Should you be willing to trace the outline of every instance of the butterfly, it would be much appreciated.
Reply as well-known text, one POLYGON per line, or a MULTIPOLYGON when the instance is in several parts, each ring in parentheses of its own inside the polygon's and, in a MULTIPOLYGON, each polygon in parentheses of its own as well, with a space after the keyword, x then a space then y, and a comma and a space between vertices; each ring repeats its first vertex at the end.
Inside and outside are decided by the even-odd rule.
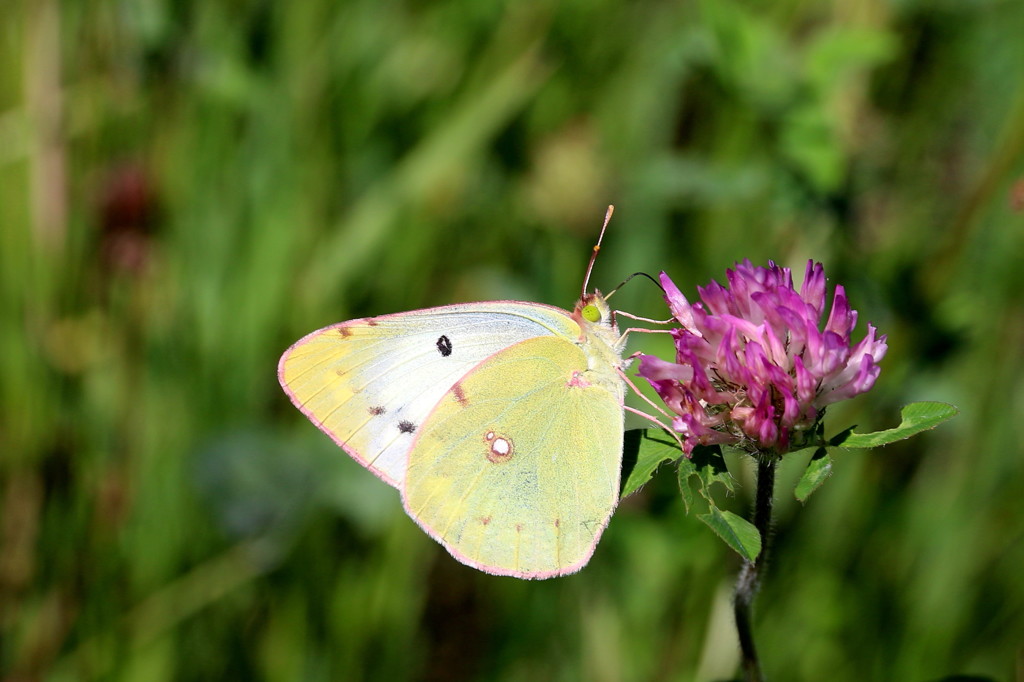
MULTIPOLYGON (((587 284, 600 244, 599 238, 584 279, 583 292, 572 311, 532 302, 498 301, 458 304, 346 321, 313 332, 293 344, 279 359, 278 379, 294 405, 353 458, 399 492, 407 514, 460 562, 491 574, 540 579, 575 573, 588 562, 618 502, 623 443, 625 379, 624 338, 619 332, 611 309, 600 292, 587 293, 587 284)), ((601 237, 614 209, 609 207, 601 237)))

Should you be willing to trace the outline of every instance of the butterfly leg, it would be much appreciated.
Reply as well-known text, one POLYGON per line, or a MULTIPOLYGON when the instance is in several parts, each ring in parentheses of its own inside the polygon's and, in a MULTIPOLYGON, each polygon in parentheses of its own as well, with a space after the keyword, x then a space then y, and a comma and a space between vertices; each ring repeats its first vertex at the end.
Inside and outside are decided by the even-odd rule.
MULTIPOLYGON (((656 320, 639 316, 620 310, 616 310, 614 314, 623 316, 633 320, 645 322, 653 324, 665 325, 677 323, 675 319, 671 317, 665 320, 656 320)), ((634 331, 656 331, 654 330, 638 329, 634 331)))
MULTIPOLYGON (((670 434, 679 446, 681 451, 684 450, 682 441, 675 432, 656 417, 643 411, 624 405, 624 409, 640 416, 656 425, 670 434)), ((663 416, 671 418, 669 414, 639 390, 638 388, 626 374, 620 370, 617 370, 620 376, 631 390, 663 416)))
MULTIPOLYGON (((631 333, 669 333, 670 330, 653 329, 630 327, 623 331, 618 340, 619 347, 624 347, 628 336, 631 333)), ((636 318, 640 320, 644 318, 636 318)), ((651 322, 657 322, 652 320, 651 322)))
POLYGON ((640 410, 625 405, 624 409, 637 415, 651 422, 670 435, 676 442, 679 446, 681 452, 684 451, 683 444, 678 435, 671 429, 654 416, 640 410))

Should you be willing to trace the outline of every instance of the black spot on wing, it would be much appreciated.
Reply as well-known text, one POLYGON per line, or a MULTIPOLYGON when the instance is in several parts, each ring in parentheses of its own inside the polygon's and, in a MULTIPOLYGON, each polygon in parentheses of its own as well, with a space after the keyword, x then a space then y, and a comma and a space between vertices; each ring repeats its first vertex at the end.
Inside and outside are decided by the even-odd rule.
POLYGON ((441 335, 436 342, 436 346, 442 357, 447 357, 451 355, 453 347, 451 341, 446 335, 441 335))
POLYGON ((413 433, 416 429, 416 425, 409 421, 403 420, 398 423, 398 430, 402 433, 413 433))

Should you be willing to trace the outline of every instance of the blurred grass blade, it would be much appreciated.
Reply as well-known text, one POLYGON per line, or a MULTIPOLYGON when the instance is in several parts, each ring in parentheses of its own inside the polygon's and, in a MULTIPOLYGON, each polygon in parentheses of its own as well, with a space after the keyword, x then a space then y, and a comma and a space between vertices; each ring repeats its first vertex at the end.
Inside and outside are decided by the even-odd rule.
POLYGON ((482 92, 470 92, 462 103, 454 106, 447 121, 410 153, 391 176, 384 178, 363 197, 334 232, 333 237, 318 252, 318 259, 311 264, 308 282, 311 291, 322 290, 335 291, 347 281, 354 279, 373 259, 369 258, 388 238, 393 224, 403 206, 424 201, 445 181, 455 174, 501 130, 544 81, 546 70, 542 67, 537 46, 531 45, 499 74, 489 79, 482 92))
MULTIPOLYGON (((111 650, 112 643, 125 632, 131 633, 131 644, 136 647, 146 646, 178 627, 185 620, 271 569, 275 563, 261 539, 238 544, 157 590, 126 615, 123 622, 123 630, 111 630, 95 633, 63 658, 55 662, 54 669, 79 669, 83 666, 115 666, 114 661, 101 653, 111 650)), ((107 674, 106 670, 91 668, 92 677, 102 677, 107 674)))

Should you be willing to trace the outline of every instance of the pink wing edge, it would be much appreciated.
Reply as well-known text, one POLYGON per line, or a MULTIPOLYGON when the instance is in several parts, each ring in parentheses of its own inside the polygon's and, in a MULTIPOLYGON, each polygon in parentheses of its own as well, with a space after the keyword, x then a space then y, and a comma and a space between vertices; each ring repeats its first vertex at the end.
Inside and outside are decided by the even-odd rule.
MULTIPOLYGON (((603 520, 586 553, 575 563, 550 571, 519 571, 491 566, 476 561, 462 554, 449 545, 429 527, 414 516, 406 508, 406 513, 432 538, 440 544, 454 558, 462 564, 491 575, 513 577, 521 579, 533 579, 538 580, 565 576, 577 573, 589 563, 618 503, 618 498, 607 518, 603 520)), ((403 507, 405 506, 403 495, 403 507)))

